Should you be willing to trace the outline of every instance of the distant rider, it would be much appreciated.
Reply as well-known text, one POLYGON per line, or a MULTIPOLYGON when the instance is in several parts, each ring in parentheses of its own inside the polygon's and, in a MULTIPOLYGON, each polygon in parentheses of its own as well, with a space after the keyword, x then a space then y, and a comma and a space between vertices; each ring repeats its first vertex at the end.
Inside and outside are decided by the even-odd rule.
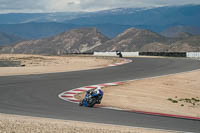
POLYGON ((119 52, 117 49, 116 54, 117 55, 121 58, 122 58, 122 54, 120 50, 119 52))

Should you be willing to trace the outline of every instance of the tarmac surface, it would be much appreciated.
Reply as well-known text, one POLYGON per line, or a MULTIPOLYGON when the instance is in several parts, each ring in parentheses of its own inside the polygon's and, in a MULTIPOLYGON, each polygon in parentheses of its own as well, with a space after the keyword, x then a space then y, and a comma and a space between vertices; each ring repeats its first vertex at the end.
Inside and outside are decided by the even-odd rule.
POLYGON ((119 66, 97 69, 71 72, 47 74, 34 75, 18 76, 10 76, 0 77, 0 113, 23 115, 69 120, 92 122, 101 123, 112 124, 141 127, 163 129, 180 131, 195 132, 200 132, 200 120, 191 120, 179 118, 175 118, 160 116, 156 116, 130 112, 113 110, 106 109, 100 108, 92 108, 80 107, 76 104, 72 103, 59 99, 58 94, 59 94, 65 91, 89 85, 105 83, 121 81, 126 80, 130 80, 176 73, 200 69, 200 61, 181 58, 130 58, 134 62, 119 66))

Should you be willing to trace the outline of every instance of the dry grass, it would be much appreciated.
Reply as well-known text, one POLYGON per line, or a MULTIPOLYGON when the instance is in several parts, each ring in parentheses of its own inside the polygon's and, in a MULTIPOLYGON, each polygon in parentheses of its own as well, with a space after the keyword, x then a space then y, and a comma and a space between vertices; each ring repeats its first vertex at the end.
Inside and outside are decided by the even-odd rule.
POLYGON ((22 116, 10 115, 0 114, 0 133, 168 133, 169 131, 156 130, 152 129, 148 129, 131 127, 121 126, 111 125, 92 123, 80 122, 63 120, 49 119, 45 118, 41 118, 22 116))

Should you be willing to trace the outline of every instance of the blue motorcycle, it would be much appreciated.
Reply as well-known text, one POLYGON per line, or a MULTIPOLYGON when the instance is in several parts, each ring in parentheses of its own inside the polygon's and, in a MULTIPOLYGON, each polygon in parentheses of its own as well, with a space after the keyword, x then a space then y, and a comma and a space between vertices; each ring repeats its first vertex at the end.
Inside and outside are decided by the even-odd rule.
POLYGON ((91 107, 92 107, 96 104, 100 104, 101 102, 101 100, 103 96, 103 91, 101 90, 100 89, 98 95, 94 90, 90 90, 88 91, 87 91, 84 98, 79 104, 80 106, 91 107))

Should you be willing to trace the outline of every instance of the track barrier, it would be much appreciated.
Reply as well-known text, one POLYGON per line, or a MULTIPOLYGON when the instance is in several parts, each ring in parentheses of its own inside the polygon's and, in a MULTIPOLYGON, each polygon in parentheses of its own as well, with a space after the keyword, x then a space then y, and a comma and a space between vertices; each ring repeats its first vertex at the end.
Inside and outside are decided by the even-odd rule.
POLYGON ((200 58, 200 52, 187 52, 187 57, 190 58, 200 58))
MULTIPOLYGON (((143 56, 158 56, 173 57, 181 57, 196 58, 200 58, 200 52, 121 52, 123 56, 124 57, 128 57, 143 56)), ((116 57, 119 55, 116 55, 116 52, 94 52, 93 55, 98 56, 112 56, 116 57)))
MULTIPOLYGON (((97 56, 113 56, 116 57, 114 56, 118 57, 119 56, 115 53, 117 52, 94 52, 94 55, 97 56)), ((122 57, 130 57, 139 56, 139 52, 122 52, 120 53, 124 56, 122 57)))
POLYGON ((142 56, 159 56, 174 57, 186 57, 186 52, 139 52, 139 55, 142 56))

